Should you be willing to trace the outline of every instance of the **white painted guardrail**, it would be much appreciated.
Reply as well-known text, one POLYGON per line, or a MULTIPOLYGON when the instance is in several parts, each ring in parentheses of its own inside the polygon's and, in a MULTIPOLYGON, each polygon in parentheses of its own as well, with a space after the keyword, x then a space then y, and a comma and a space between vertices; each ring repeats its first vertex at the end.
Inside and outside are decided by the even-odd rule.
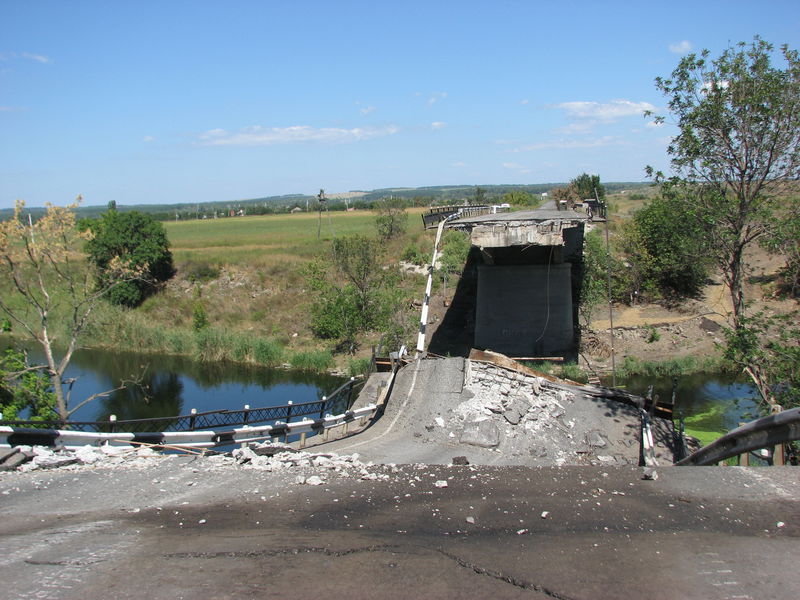
POLYGON ((370 404, 364 407, 337 415, 328 415, 318 419, 306 419, 289 423, 277 422, 273 425, 249 426, 219 431, 209 430, 202 431, 117 433, 25 428, 0 426, 0 447, 11 447, 25 445, 38 445, 59 448, 63 447, 100 446, 106 444, 114 446, 123 446, 137 444, 146 444, 195 448, 205 448, 258 441, 275 438, 286 438, 291 435, 301 435, 301 445, 308 433, 321 433, 340 426, 345 426, 358 419, 364 420, 372 416, 378 407, 374 404, 370 404))

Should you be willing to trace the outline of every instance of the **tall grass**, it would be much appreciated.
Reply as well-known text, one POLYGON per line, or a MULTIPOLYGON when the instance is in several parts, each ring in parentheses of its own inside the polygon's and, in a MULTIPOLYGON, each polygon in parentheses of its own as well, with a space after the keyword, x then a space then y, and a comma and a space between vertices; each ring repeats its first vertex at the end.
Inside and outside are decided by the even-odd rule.
POLYGON ((290 356, 289 362, 293 368, 301 370, 314 371, 319 372, 324 371, 329 368, 334 364, 334 359, 331 353, 326 350, 313 350, 311 351, 305 351, 296 353, 290 356))
POLYGON ((720 358, 711 356, 707 357, 684 356, 660 361, 641 361, 632 356, 626 356, 622 363, 617 368, 617 376, 624 379, 635 375, 655 377, 665 377, 704 372, 712 372, 721 370, 724 365, 720 358))

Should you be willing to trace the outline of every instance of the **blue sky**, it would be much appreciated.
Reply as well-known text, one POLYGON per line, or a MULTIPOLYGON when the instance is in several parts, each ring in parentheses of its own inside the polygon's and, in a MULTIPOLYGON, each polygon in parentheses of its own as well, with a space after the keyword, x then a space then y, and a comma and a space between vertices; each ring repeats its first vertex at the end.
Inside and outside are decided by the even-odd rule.
POLYGON ((82 193, 85 204, 202 202, 294 193, 453 184, 541 183, 567 180, 582 172, 599 173, 604 181, 644 180, 644 165, 667 169, 666 142, 675 131, 668 125, 656 127, 641 115, 643 109, 662 111, 665 103, 652 83, 656 76, 669 74, 684 52, 706 48, 717 54, 729 44, 759 35, 777 45, 800 46, 800 1, 549 2, 471 1, 386 2, 220 1, 53 2, 0 0, 0 209, 24 198, 29 206, 65 203, 82 193))

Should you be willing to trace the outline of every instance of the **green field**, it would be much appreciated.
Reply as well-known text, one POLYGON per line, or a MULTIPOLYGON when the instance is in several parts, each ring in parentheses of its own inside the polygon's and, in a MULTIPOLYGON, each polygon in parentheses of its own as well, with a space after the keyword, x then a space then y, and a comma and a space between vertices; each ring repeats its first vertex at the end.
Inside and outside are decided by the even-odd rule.
MULTIPOLYGON (((353 357, 335 353, 331 342, 316 339, 310 330, 309 315, 314 295, 308 288, 304 270, 310 260, 329 258, 332 238, 351 234, 376 235, 375 213, 368 211, 336 212, 328 214, 306 213, 182 221, 165 223, 178 274, 161 291, 132 311, 104 304, 86 338, 87 345, 132 348, 148 351, 191 355, 200 360, 228 360, 325 368, 334 363, 344 369, 353 357), (203 306, 210 326, 201 336, 193 330, 193 314, 198 304, 203 306)), ((384 245, 383 266, 391 269, 408 245, 415 245, 425 256, 431 251, 432 233, 423 231, 420 215, 424 209, 409 209, 406 234, 384 245)), ((411 301, 423 294, 424 280, 420 275, 402 275, 397 288, 406 298, 407 314, 400 317, 408 321, 410 333, 419 310, 411 308, 411 301)), ((365 335, 356 356, 365 356, 380 337, 380 331, 365 335)))

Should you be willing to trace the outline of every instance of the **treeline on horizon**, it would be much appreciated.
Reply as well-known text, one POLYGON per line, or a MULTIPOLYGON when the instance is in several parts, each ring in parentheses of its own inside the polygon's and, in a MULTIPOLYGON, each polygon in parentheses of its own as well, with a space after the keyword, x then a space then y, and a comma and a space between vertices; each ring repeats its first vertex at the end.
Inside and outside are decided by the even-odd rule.
MULTIPOLYGON (((327 210, 342 211, 349 207, 358 210, 374 210, 376 202, 390 197, 402 199, 409 206, 432 206, 475 201, 479 189, 486 202, 493 203, 501 201, 503 195, 510 192, 524 192, 534 195, 540 195, 567 184, 561 183, 544 183, 523 185, 479 185, 437 186, 410 188, 384 188, 368 191, 353 190, 364 195, 346 199, 337 197, 326 199, 327 210)), ((303 210, 316 211, 319 205, 317 195, 292 194, 250 199, 196 203, 115 205, 118 211, 137 211, 148 214, 159 221, 216 218, 244 215, 257 215, 286 213, 296 208, 303 210)), ((603 184, 607 193, 611 193, 651 186, 650 182, 611 182, 603 184)), ((78 218, 95 218, 108 210, 108 205, 79 206, 75 212, 78 218)), ((26 207, 25 211, 34 219, 40 218, 47 210, 43 207, 26 207)), ((5 220, 13 216, 13 208, 0 209, 0 220, 5 220)))

